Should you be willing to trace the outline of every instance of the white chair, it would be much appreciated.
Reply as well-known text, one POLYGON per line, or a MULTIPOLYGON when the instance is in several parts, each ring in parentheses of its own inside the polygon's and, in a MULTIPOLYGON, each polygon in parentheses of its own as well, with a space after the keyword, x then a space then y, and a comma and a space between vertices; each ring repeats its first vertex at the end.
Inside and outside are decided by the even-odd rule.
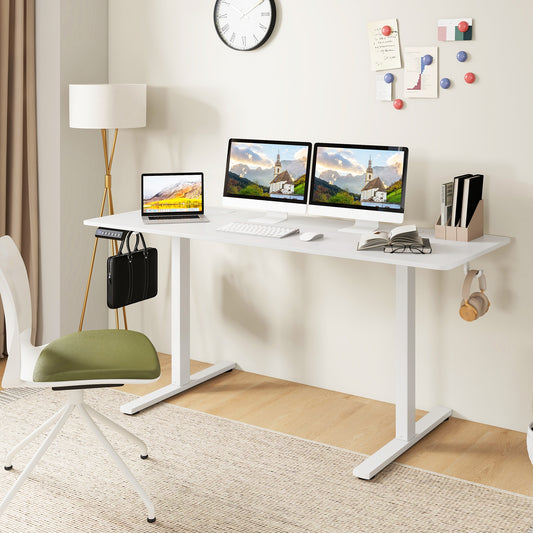
POLYGON ((66 391, 67 399, 66 405, 21 442, 7 455, 4 468, 11 471, 12 459, 16 453, 39 435, 53 428, 0 504, 0 516, 56 436, 74 409, 78 408, 80 414, 90 430, 97 436, 116 464, 133 486, 146 506, 148 522, 155 522, 155 511, 152 502, 124 462, 115 451, 93 419, 116 430, 139 446, 142 460, 148 457, 146 445, 142 440, 84 403, 83 392, 86 388, 114 386, 130 383, 145 383, 157 380, 160 375, 160 367, 156 351, 150 341, 141 333, 123 330, 104 330, 77 332, 63 337, 43 346, 33 346, 30 340, 31 324, 31 306, 29 285, 24 262, 13 240, 8 236, 0 237, 0 295, 5 313, 8 357, 2 383, 3 388, 22 387, 49 387, 58 391, 66 391))

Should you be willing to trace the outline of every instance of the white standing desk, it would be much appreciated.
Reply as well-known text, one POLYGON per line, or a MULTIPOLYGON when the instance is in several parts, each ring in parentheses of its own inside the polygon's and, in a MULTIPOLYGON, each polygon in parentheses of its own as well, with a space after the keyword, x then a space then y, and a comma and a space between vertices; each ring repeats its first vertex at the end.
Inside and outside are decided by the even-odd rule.
POLYGON ((431 238, 433 254, 387 254, 380 251, 356 251, 357 235, 337 231, 342 227, 349 225, 349 221, 327 218, 291 216, 285 225, 300 227, 300 232, 317 231, 325 234, 322 240, 303 242, 295 235, 281 239, 242 235, 216 231, 227 222, 252 219, 262 213, 212 208, 207 211, 209 223, 144 224, 138 211, 85 220, 85 225, 137 231, 171 237, 171 340, 172 384, 122 405, 121 412, 133 414, 235 367, 234 362, 221 362, 193 375, 189 374, 190 354, 190 240, 194 239, 295 252, 396 265, 396 305, 397 337, 396 376, 396 437, 354 469, 354 475, 363 479, 370 479, 451 415, 451 409, 437 406, 415 423, 415 269, 449 270, 463 265, 509 243, 510 238, 487 235, 468 243, 435 240, 433 230, 421 230, 420 235, 431 238))

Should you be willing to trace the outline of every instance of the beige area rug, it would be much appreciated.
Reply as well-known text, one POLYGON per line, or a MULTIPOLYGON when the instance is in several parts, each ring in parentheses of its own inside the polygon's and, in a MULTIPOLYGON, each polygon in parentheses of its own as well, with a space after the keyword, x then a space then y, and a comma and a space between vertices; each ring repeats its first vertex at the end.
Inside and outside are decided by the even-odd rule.
MULTIPOLYGON (((0 519, 0 532, 5 533, 137 532, 254 533, 360 533, 385 532, 389 533, 498 532, 526 533, 533 522, 533 499, 396 464, 391 465, 369 482, 352 477, 353 466, 364 459, 362 455, 167 404, 161 404, 134 416, 120 415, 118 407, 130 397, 120 391, 101 389, 87 392, 88 402, 147 441, 150 457, 146 462, 140 459, 137 449, 106 431, 111 440, 152 498, 156 508, 157 522, 148 525, 143 504, 77 416, 69 422, 0 519)), ((62 404, 63 393, 41 391, 0 405, 0 457, 8 450, 62 404)), ((13 471, 0 470, 0 497, 4 495, 32 453, 25 451, 13 460, 13 471)))

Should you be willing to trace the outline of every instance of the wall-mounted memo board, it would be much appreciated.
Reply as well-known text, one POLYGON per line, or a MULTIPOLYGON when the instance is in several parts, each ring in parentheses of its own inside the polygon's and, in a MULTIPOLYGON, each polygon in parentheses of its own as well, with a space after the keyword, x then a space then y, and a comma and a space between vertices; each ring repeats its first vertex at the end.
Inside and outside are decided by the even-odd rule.
MULTIPOLYGON (((367 23, 371 64, 372 70, 376 72, 375 82, 376 86, 376 100, 383 101, 393 101, 393 107, 398 110, 404 108, 404 101, 399 96, 393 100, 398 78, 398 73, 402 71, 404 84, 402 96, 406 98, 438 98, 440 90, 448 90, 454 86, 454 79, 444 75, 439 81, 439 49, 436 45, 412 47, 405 47, 402 52, 400 45, 400 38, 399 27, 397 19, 387 19, 367 23)), ((436 36, 439 42, 456 41, 471 41, 473 37, 473 18, 468 18, 438 19, 436 36)), ((471 86, 476 80, 476 75, 466 69, 462 81, 471 86)), ((464 63, 470 60, 470 54, 463 49, 456 54, 457 62, 464 63)), ((441 54, 450 54, 443 44, 441 54)))

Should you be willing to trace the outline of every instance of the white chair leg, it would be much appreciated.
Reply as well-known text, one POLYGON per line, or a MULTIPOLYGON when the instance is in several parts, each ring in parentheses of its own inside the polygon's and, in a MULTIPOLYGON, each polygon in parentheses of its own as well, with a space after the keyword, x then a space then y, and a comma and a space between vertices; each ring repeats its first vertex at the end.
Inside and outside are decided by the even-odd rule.
POLYGON ((108 418, 104 415, 94 409, 90 406, 84 403, 84 406, 90 415, 99 420, 104 424, 113 429, 114 429, 122 435, 140 447, 141 451, 140 457, 143 459, 148 459, 148 451, 145 442, 134 434, 129 431, 119 424, 108 418))
POLYGON ((46 431, 68 408, 68 405, 66 405, 46 421, 38 428, 35 430, 11 450, 7 455, 4 462, 4 468, 9 471, 12 467, 12 459, 18 452, 42 433, 46 431))
POLYGON ((8 505, 20 488, 23 483, 29 475, 49 446, 59 433, 74 408, 74 405, 67 405, 66 408, 62 409, 62 414, 55 426, 45 440, 18 478, 14 485, 9 491, 0 504, 0 516, 4 511, 8 505))
POLYGON ((148 522, 155 522, 155 509, 150 499, 142 487, 129 469, 111 445, 87 411, 86 407, 82 402, 77 406, 79 406, 82 417, 85 421, 90 429, 94 432, 115 463, 124 474, 133 486, 143 501, 146 507, 148 516, 147 518, 148 522))

